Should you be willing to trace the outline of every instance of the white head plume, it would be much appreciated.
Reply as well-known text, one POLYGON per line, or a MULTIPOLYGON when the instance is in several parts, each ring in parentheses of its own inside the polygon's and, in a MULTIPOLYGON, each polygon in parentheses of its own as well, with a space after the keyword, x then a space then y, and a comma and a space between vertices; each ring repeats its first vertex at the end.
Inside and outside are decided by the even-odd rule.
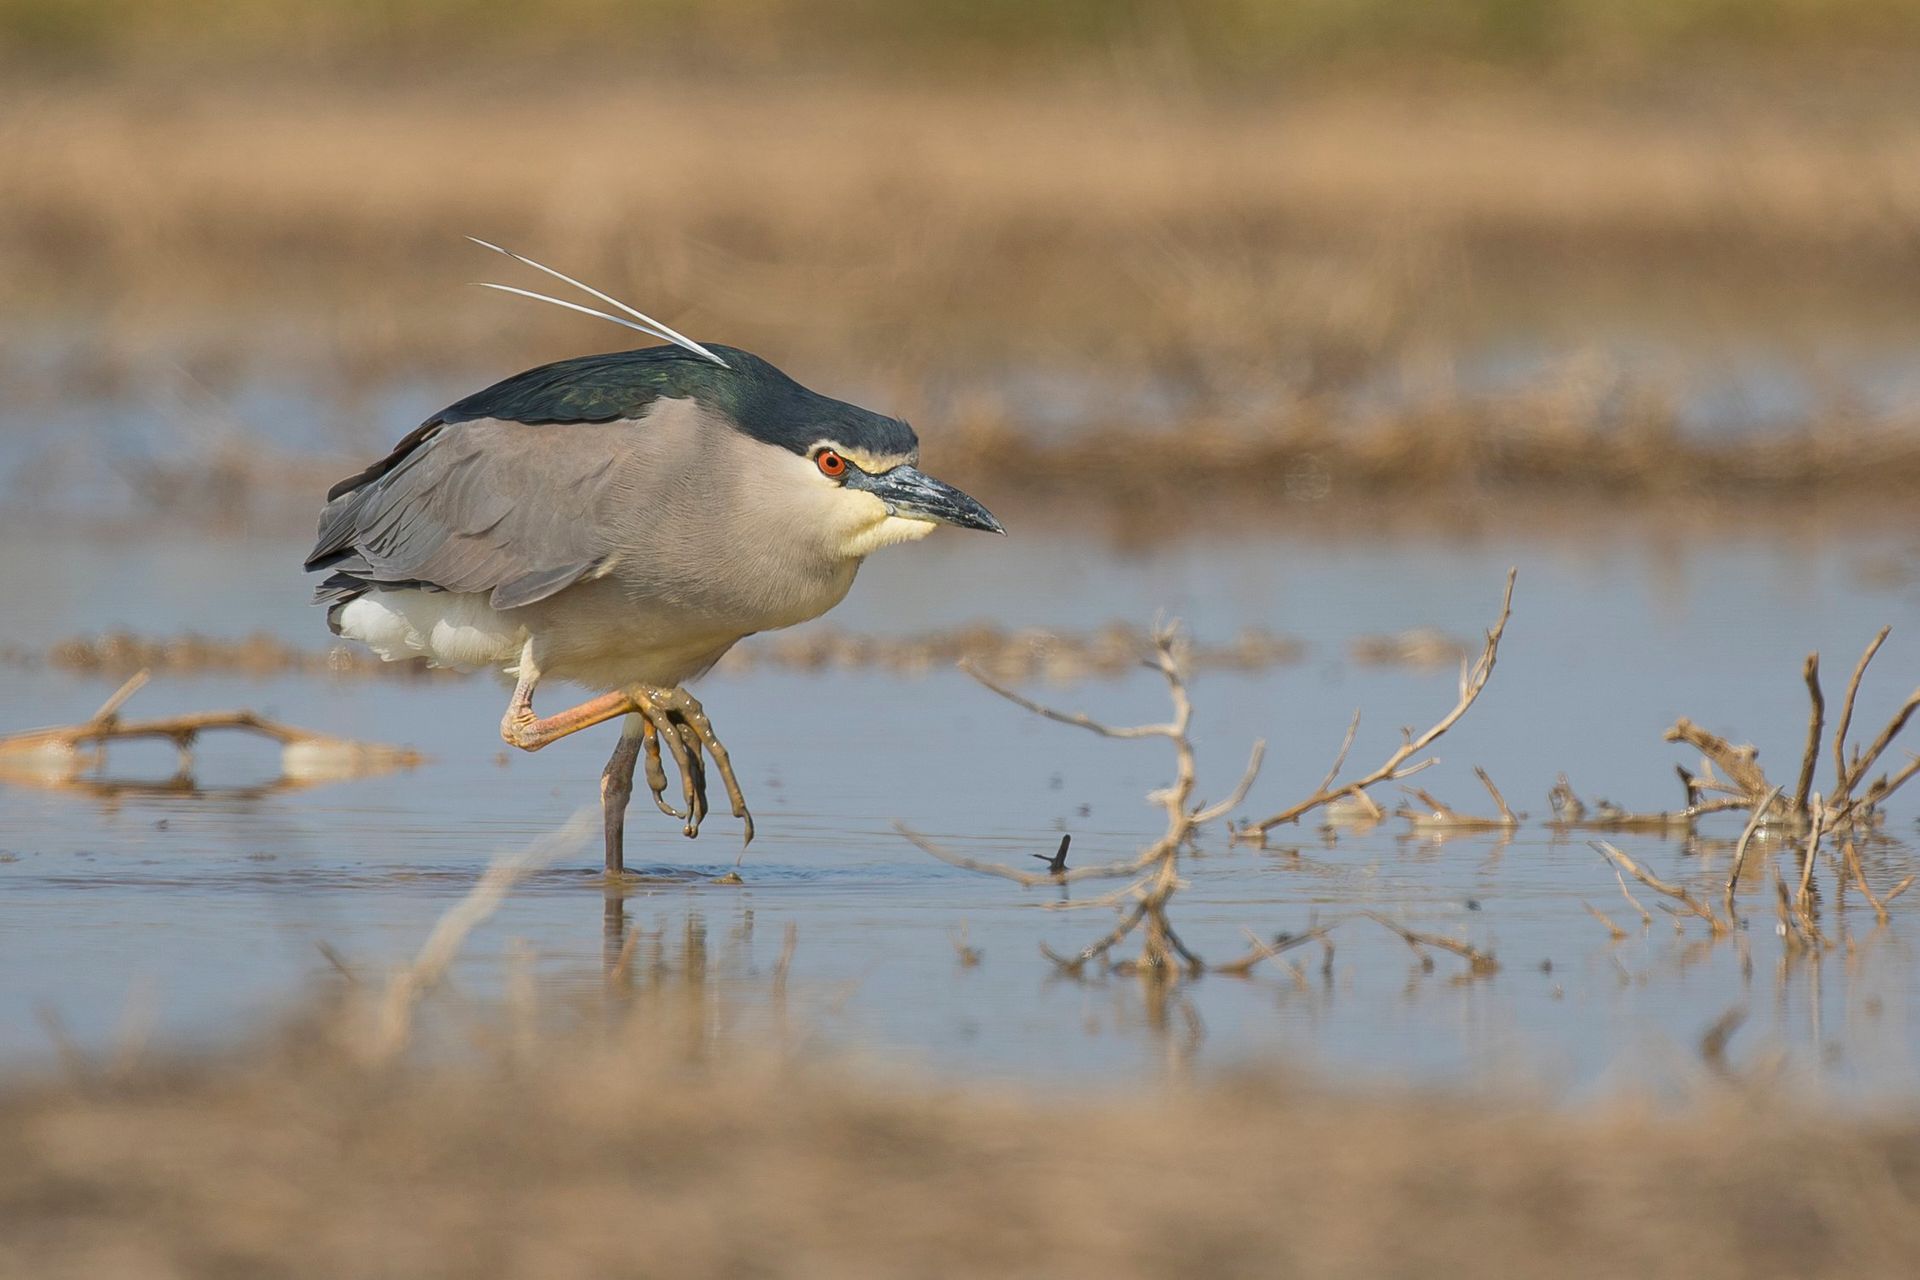
POLYGON ((492 283, 482 283, 484 287, 548 303, 615 323, 678 346, 724 368, 730 368, 723 359, 706 347, 623 302, 559 271, 519 254, 475 237, 467 236, 469 240, 482 247, 504 255, 573 286, 631 316, 631 320, 589 307, 516 287, 492 283))

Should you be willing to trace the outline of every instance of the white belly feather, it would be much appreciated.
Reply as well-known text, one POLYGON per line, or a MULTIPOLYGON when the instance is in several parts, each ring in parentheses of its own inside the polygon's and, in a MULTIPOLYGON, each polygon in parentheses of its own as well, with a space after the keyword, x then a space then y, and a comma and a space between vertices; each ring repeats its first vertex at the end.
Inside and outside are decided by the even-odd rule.
POLYGON ((517 659, 528 636, 524 626, 490 607, 486 594, 441 592, 418 589, 374 589, 342 606, 333 620, 341 636, 364 644, 386 662, 424 658, 431 666, 470 669, 489 667, 517 659))
POLYGON ((440 592, 413 588, 375 588, 338 608, 332 623, 340 636, 363 643, 385 661, 424 659, 431 666, 469 670, 490 669, 517 676, 522 662, 530 654, 536 679, 565 681, 604 691, 638 684, 671 687, 701 675, 743 636, 740 628, 669 606, 637 607, 611 582, 584 583, 538 604, 495 611, 485 593, 440 592))

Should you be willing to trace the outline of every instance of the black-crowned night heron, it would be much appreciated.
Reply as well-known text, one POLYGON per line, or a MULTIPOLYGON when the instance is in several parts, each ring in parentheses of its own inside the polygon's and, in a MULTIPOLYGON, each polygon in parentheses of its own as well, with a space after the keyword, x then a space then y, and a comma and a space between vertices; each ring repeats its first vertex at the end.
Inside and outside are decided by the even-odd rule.
POLYGON ((587 727, 624 715, 622 734, 601 778, 608 873, 623 871, 623 818, 641 753, 655 803, 694 837, 707 810, 704 752, 711 757, 750 841, 753 824, 728 757, 699 702, 683 689, 745 636, 817 618, 844 599, 864 558, 879 548, 925 536, 937 523, 1004 532, 981 503, 916 469, 918 439, 907 423, 813 392, 745 350, 703 346, 574 279, 510 254, 624 311, 630 320, 523 290, 491 286, 615 321, 673 344, 565 360, 530 370, 462 399, 410 432, 388 456, 331 488, 306 569, 329 574, 316 591, 334 633, 365 643, 384 659, 502 670, 517 681, 500 730, 507 743, 530 752, 587 727), (542 680, 573 681, 601 694, 553 716, 535 716, 531 697, 542 680), (662 747, 680 770, 684 811, 667 802, 662 747))

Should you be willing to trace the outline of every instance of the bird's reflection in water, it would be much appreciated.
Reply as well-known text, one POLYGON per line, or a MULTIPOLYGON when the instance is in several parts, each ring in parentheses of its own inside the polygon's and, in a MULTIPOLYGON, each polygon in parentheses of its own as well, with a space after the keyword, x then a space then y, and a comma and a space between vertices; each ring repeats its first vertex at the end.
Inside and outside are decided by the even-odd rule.
POLYGON ((688 910, 649 922, 635 920, 626 886, 609 886, 604 895, 598 1004, 610 1027, 669 1042, 690 1062, 705 1061, 724 1044, 749 1039, 761 1048, 785 1042, 785 980, 798 930, 791 926, 777 960, 755 945, 755 912, 741 905, 723 933, 713 930, 704 911, 688 910))

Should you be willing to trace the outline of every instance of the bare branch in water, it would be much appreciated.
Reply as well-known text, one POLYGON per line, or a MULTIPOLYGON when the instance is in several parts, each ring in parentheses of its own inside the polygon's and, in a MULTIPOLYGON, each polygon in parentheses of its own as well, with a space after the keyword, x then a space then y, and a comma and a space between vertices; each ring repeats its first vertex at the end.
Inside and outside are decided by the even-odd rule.
MULTIPOLYGON (((1725 904, 1729 920, 1734 916, 1734 897, 1738 881, 1743 869, 1750 844, 1779 793, 1779 787, 1772 788, 1763 801, 1753 808, 1736 846, 1725 889, 1725 904)), ((1816 665, 1810 662, 1810 670, 1816 665)))
POLYGON ((152 738, 171 742, 179 757, 179 779, 192 778, 194 745, 203 733, 219 731, 245 732, 279 744, 281 775, 271 786, 283 789, 415 767, 424 757, 411 749, 336 737, 288 725, 247 710, 198 712, 141 721, 127 721, 120 716, 121 707, 148 683, 149 673, 143 670, 128 678, 86 723, 24 731, 0 737, 0 775, 13 782, 55 787, 84 786, 101 780, 82 777, 105 763, 107 743, 152 738))
MULTIPOLYGON (((1381 765, 1363 777, 1339 786, 1327 780, 1314 794, 1284 810, 1240 829, 1235 838, 1260 843, 1271 828, 1300 820, 1302 816, 1345 796, 1360 793, 1384 782, 1402 780, 1431 762, 1407 763, 1452 728, 1481 695, 1494 669, 1500 642, 1509 619, 1517 569, 1509 569, 1499 615, 1487 634, 1482 654, 1471 667, 1462 666, 1459 697, 1453 709, 1417 737, 1407 732, 1401 745, 1381 765)), ((1356 716, 1335 764, 1335 774, 1344 760, 1358 721, 1356 716)))
POLYGON ((1064 712, 1033 701, 995 681, 969 662, 962 662, 961 670, 990 690, 1024 709, 1057 722, 1086 729, 1103 737, 1118 739, 1134 739, 1151 736, 1172 737, 1175 731, 1173 724, 1160 724, 1115 728, 1094 720, 1084 714, 1064 712))
POLYGON ((1920 709, 1920 688, 1911 693, 1866 747, 1849 750, 1848 741, 1862 678, 1892 630, 1883 626, 1866 647, 1847 684, 1831 739, 1835 783, 1823 802, 1811 792, 1825 725, 1825 701, 1820 682, 1818 652, 1808 654, 1802 667, 1809 700, 1808 726, 1797 776, 1790 796, 1782 803, 1783 788, 1771 786, 1758 762, 1758 753, 1752 745, 1738 746, 1683 717, 1666 732, 1666 741, 1685 742, 1701 751, 1704 763, 1701 778, 1686 775, 1690 804, 1682 816, 1688 819, 1730 809, 1768 809, 1767 817, 1779 817, 1802 831, 1817 821, 1830 832, 1868 820, 1893 792, 1920 771, 1920 760, 1911 760, 1892 776, 1883 775, 1860 793, 1869 773, 1920 709), (1713 775, 1715 765, 1727 776, 1724 784, 1713 775))
POLYGON ((1625 939, 1628 935, 1626 931, 1622 929, 1606 915, 1590 903, 1583 900, 1582 904, 1585 909, 1608 930, 1611 940, 1618 941, 1625 939))
POLYGON ((1402 789, 1425 806, 1423 811, 1404 805, 1395 814, 1406 819, 1418 830, 1438 832, 1452 831, 1457 832, 1483 830, 1510 830, 1519 826, 1521 817, 1511 810, 1485 770, 1475 765, 1475 772, 1497 806, 1499 816, 1490 818, 1458 812, 1423 789, 1415 787, 1402 789))
POLYGON ((1247 976, 1260 963, 1309 942, 1326 937, 1334 927, 1330 924, 1316 927, 1300 934, 1280 934, 1269 943, 1250 936, 1252 947, 1248 953, 1234 960, 1211 966, 1211 971, 1234 976, 1247 976))
POLYGON ((1750 745, 1737 746, 1682 717, 1664 734, 1665 740, 1671 742, 1685 742, 1699 750, 1705 758, 1722 769, 1743 798, 1754 799, 1772 788, 1757 761, 1757 750, 1750 745))
POLYGON ((1848 783, 1849 771, 1846 755, 1846 744, 1859 687, 1866 670, 1892 630, 1891 625, 1882 627, 1865 649, 1852 674, 1845 693, 1839 718, 1836 723, 1833 744, 1835 771, 1833 795, 1843 802, 1849 791, 1848 783))
POLYGON ((1471 972, 1477 975, 1487 975, 1497 972, 1500 966, 1492 953, 1478 949, 1463 941, 1443 936, 1414 931, 1377 912, 1369 910, 1359 913, 1399 936, 1417 953, 1424 947, 1432 947, 1448 951, 1468 961, 1471 972))
POLYGON ((1713 935, 1718 936, 1728 931, 1731 926, 1684 887, 1673 885, 1652 874, 1615 846, 1605 841, 1594 841, 1590 844, 1606 858, 1648 887, 1678 902, 1690 912, 1707 922, 1713 935))
POLYGON ((1178 857, 1204 827, 1240 805, 1257 778, 1265 753, 1264 742, 1254 742, 1244 772, 1226 798, 1209 806, 1195 803, 1196 765, 1190 733, 1192 704, 1187 685, 1186 648, 1177 626, 1162 626, 1155 629, 1153 653, 1146 664, 1163 676, 1174 714, 1166 723, 1116 728, 1080 713, 1063 711, 1034 701, 968 666, 967 672, 986 687, 1024 709, 1048 719, 1116 739, 1166 738, 1174 749, 1175 779, 1149 797, 1164 809, 1168 822, 1162 835, 1131 860, 1069 869, 1064 866, 1065 842, 1056 858, 1042 871, 1031 871, 1002 863, 980 860, 948 849, 898 822, 895 829, 929 855, 963 869, 996 876, 1030 887, 1067 884, 1090 879, 1128 879, 1134 882, 1107 896, 1100 905, 1125 905, 1113 930, 1072 956, 1063 956, 1043 946, 1041 951, 1065 972, 1078 976, 1091 961, 1106 963, 1111 948, 1138 929, 1145 933, 1136 968, 1161 977, 1181 969, 1198 974, 1208 965, 1175 934, 1167 915, 1167 904, 1181 886, 1178 857))
POLYGON ((1819 678, 1819 654, 1815 652, 1807 655, 1803 671, 1810 701, 1808 733, 1793 801, 1793 810, 1798 813, 1806 812, 1824 725, 1824 699, 1819 678))

